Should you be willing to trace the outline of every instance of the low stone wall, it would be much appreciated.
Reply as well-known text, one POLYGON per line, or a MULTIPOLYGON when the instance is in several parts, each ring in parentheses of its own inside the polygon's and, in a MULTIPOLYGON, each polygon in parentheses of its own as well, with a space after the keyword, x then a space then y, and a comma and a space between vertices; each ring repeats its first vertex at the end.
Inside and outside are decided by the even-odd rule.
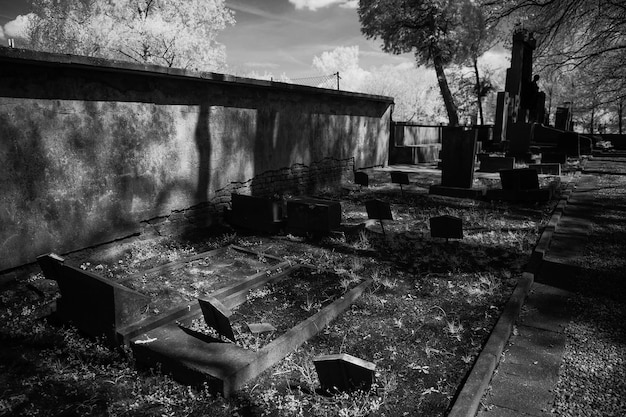
POLYGON ((247 79, 221 75, 63 55, 47 54, 0 47, 0 244, 0 271, 34 261, 36 256, 51 251, 63 253, 141 232, 143 224, 174 224, 183 220, 209 226, 220 206, 227 203, 233 191, 258 195, 309 193, 322 186, 336 186, 350 169, 386 165, 388 158, 392 98, 247 79))

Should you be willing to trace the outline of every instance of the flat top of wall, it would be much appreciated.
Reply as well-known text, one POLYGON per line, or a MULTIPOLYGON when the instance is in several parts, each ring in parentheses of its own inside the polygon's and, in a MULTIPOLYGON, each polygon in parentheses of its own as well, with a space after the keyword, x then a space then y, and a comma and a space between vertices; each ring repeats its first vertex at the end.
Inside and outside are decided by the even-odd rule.
POLYGON ((343 97, 349 97, 391 103, 395 102, 392 97, 367 94, 314 87, 271 81, 253 79, 224 74, 188 70, 177 68, 172 68, 155 65, 147 65, 116 60, 65 54, 59 54, 4 47, 0 46, 0 62, 11 62, 36 63, 43 66, 56 67, 63 67, 86 68, 104 72, 131 73, 142 73, 147 76, 181 78, 200 80, 212 83, 229 83, 249 85, 257 87, 296 91, 312 94, 336 95, 343 97))

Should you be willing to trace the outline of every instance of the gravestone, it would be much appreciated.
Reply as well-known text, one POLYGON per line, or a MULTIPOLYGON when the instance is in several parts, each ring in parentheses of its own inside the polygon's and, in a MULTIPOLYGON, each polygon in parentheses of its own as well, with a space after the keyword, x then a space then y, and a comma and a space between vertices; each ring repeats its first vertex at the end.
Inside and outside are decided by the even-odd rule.
POLYGON ((369 219, 382 220, 393 220, 391 211, 389 203, 381 200, 373 199, 365 202, 367 214, 369 219))
POLYGON ((119 344, 117 330, 141 320, 150 302, 150 298, 144 295, 98 275, 65 264, 65 259, 55 254, 47 254, 38 257, 37 260, 46 278, 57 281, 61 296, 57 301, 57 308, 56 313, 61 319, 72 322, 79 330, 93 337, 100 337, 104 335, 111 346, 119 344))
POLYGON ((341 206, 339 202, 335 201, 316 198, 304 197, 300 197, 291 199, 287 201, 287 232, 294 235, 304 236, 308 234, 328 234, 332 231, 340 228, 341 220, 341 206))
POLYGON ((554 163, 565 164, 567 161, 567 154, 563 152, 543 152, 541 155, 541 163, 554 163))
POLYGON ((535 190, 539 189, 539 183, 537 171, 535 169, 527 168, 521 168, 523 169, 503 170, 499 171, 503 191, 535 190))
POLYGON ((508 119, 509 99, 509 93, 505 91, 506 92, 497 92, 497 99, 495 121, 493 132, 493 142, 499 143, 506 140, 506 135, 508 119))
POLYGON ((581 153, 579 133, 567 131, 558 136, 557 145, 558 150, 565 153, 568 157, 580 157, 581 153))
POLYGON ((410 184, 408 174, 403 172, 397 171, 393 171, 389 174, 391 174, 391 179, 392 183, 395 183, 400 185, 402 195, 404 195, 402 185, 408 185, 410 184))
POLYGON ((456 239, 462 239, 463 237, 462 219, 457 217, 446 215, 430 218, 431 237, 435 238, 456 239))
POLYGON ((393 220, 393 219, 389 203, 378 199, 374 199, 372 200, 368 200, 365 202, 367 214, 369 219, 379 220, 383 233, 385 233, 384 227, 383 220, 393 220))
POLYGON ((369 186, 369 178, 367 174, 363 172, 354 171, 354 180, 355 184, 356 184, 367 187, 369 186))
POLYGON ((374 380, 375 370, 375 364, 353 356, 348 354, 333 354, 331 355, 324 355, 314 358, 314 364, 320 383, 322 391, 329 393, 362 390, 366 392, 370 390, 374 380))
POLYGON ((532 156, 530 149, 533 139, 535 124, 523 123, 515 123, 509 125, 507 130, 508 148, 507 156, 511 156, 528 161, 532 156))
POLYGON ((232 211, 230 214, 230 223, 243 228, 266 233, 277 233, 283 221, 283 202, 272 199, 232 193, 231 196, 231 203, 232 211))
POLYGON ((515 164, 515 158, 511 157, 491 156, 482 154, 478 156, 480 164, 479 170, 482 172, 487 172, 494 173, 500 170, 505 169, 513 169, 515 164))
POLYGON ((212 297, 208 297, 205 299, 198 299, 202 312, 206 324, 214 329, 219 334, 235 342, 235 337, 230 322, 229 318, 232 314, 230 310, 223 305, 220 301, 212 297))
POLYGON ((391 179, 392 183, 394 183, 402 185, 406 185, 410 184, 408 174, 404 172, 397 171, 393 171, 389 174, 391 174, 391 179))
POLYGON ((446 187, 471 188, 473 183, 476 152, 476 130, 464 130, 463 128, 451 127, 447 127, 443 129, 442 144, 442 167, 441 186, 446 187))
POLYGON ((555 117, 555 128, 566 131, 571 130, 571 113, 569 107, 557 107, 555 117))

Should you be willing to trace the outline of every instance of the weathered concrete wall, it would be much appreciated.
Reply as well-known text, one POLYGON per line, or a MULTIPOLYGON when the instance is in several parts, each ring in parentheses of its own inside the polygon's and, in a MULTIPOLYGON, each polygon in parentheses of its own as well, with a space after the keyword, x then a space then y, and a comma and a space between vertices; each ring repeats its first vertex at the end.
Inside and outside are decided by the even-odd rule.
POLYGON ((33 261, 37 255, 49 251, 65 252, 125 236, 138 230, 140 222, 214 201, 234 184, 248 184, 251 194, 281 191, 267 180, 278 170, 307 169, 336 161, 344 168, 348 159, 356 168, 387 164, 391 98, 243 79, 215 74, 199 73, 76 57, 36 53, 23 50, 0 48, 0 237, 0 270, 33 261))

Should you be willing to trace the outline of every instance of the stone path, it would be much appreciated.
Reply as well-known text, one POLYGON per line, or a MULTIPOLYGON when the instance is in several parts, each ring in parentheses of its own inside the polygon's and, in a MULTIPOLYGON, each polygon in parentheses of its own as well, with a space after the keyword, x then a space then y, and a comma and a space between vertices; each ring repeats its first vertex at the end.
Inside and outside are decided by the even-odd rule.
MULTIPOLYGON (((578 283, 571 279, 576 276, 575 260, 584 250, 590 234, 590 217, 594 210, 601 210, 602 206, 593 203, 592 192, 597 186, 598 178, 592 175, 582 175, 579 179, 575 190, 570 197, 551 239, 550 244, 530 292, 523 306, 516 326, 501 356, 498 368, 494 373, 487 393, 483 398, 477 417, 500 416, 504 417, 539 416, 552 415, 553 391, 557 383, 560 366, 563 358, 566 340, 565 330, 572 316, 568 308, 568 299, 572 294, 567 289, 575 289, 578 283)), ((587 166, 588 172, 598 173, 605 172, 604 160, 589 160, 587 166)), ((626 166, 626 160, 621 160, 621 165, 626 166)))

